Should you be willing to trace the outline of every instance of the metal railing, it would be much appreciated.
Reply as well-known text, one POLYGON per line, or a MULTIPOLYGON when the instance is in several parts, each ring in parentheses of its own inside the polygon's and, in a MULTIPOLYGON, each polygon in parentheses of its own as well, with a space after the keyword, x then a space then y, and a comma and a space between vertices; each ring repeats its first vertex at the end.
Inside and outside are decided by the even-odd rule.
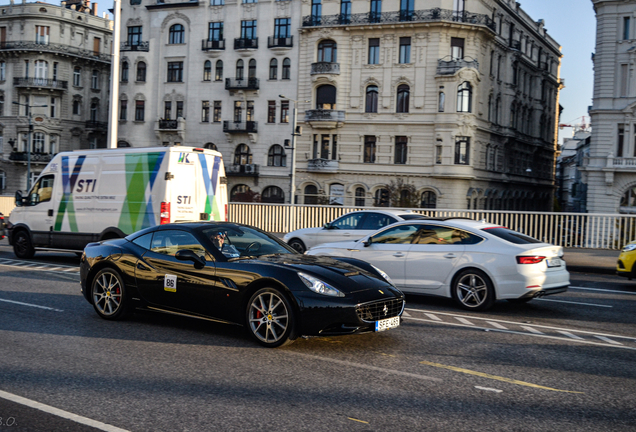
POLYGON ((20 41, 5 41, 0 43, 0 50, 16 50, 21 51, 25 50, 43 52, 49 52, 72 55, 75 56, 104 62, 110 64, 111 60, 111 56, 110 53, 99 53, 92 50, 88 50, 69 45, 52 43, 40 43, 20 41))
POLYGON ((236 79, 238 78, 226 78, 225 82, 225 86, 226 90, 259 90, 259 78, 236 79))
POLYGON ((54 89, 60 89, 64 90, 68 88, 68 82, 63 80, 39 78, 26 78, 14 77, 13 84, 16 87, 36 87, 54 89))
POLYGON ((310 75, 318 74, 340 74, 340 64, 336 62, 317 62, 311 64, 310 75))
POLYGON ((174 130, 178 129, 178 120, 169 120, 161 119, 158 121, 158 125, 159 129, 164 130, 174 130))
MULTIPOLYGON (((32 152, 30 156, 30 161, 33 163, 47 163, 51 160, 53 155, 48 153, 44 153, 32 152)), ((27 152, 18 152, 14 151, 9 154, 9 160, 14 161, 19 161, 24 162, 28 161, 29 157, 28 158, 27 152)))
POLYGON ((203 41, 202 39, 202 51, 217 50, 225 50, 225 39, 219 40, 208 40, 204 39, 203 41))
POLYGON ((85 126, 88 129, 97 129, 104 130, 108 129, 108 122, 104 122, 93 120, 90 120, 86 121, 85 126))
POLYGON ((345 122, 345 111, 340 110, 315 109, 311 110, 305 110, 305 121, 330 121, 345 122))
POLYGON ((137 51, 148 52, 149 50, 149 42, 147 41, 140 41, 132 43, 127 41, 123 42, 121 42, 120 49, 120 51, 137 51))
POLYGON ((257 49, 258 47, 258 38, 235 38, 234 41, 234 49, 257 49))
POLYGON ((258 133, 258 122, 254 121, 237 122, 229 121, 223 121, 223 132, 232 133, 258 133))
POLYGON ((465 67, 469 68, 473 68, 479 71, 479 64, 477 60, 470 57, 466 57, 462 59, 453 59, 450 55, 441 59, 438 59, 437 74, 440 75, 450 75, 454 74, 461 69, 465 67))
POLYGON ((293 36, 285 37, 281 37, 269 36, 268 39, 268 48, 289 48, 293 47, 293 36))

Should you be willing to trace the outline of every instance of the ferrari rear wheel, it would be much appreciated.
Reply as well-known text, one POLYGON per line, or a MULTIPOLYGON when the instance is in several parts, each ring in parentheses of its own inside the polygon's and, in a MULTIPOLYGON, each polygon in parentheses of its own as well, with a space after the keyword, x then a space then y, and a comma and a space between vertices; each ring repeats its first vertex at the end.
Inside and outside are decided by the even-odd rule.
POLYGON ((459 272, 454 278, 452 286, 452 295, 457 304, 464 309, 471 310, 485 310, 491 307, 496 300, 493 285, 488 276, 483 272, 477 269, 466 269, 459 272))
POLYGON ((251 335, 261 344, 264 346, 273 348, 282 346, 292 343, 296 337, 294 331, 295 324, 294 313, 290 303, 285 295, 275 288, 262 288, 253 294, 249 301, 246 313, 247 325, 251 335))
POLYGON ((109 320, 116 320, 124 318, 129 312, 129 308, 126 288, 120 274, 117 270, 110 268, 105 268, 98 272, 92 283, 91 296, 93 305, 98 315, 102 318, 109 320))

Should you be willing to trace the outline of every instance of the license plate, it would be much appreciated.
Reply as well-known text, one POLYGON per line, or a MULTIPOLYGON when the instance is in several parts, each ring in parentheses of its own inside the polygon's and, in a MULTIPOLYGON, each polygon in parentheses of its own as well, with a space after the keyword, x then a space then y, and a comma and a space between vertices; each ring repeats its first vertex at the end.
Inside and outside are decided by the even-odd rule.
POLYGON ((377 321, 375 324, 375 331, 378 332, 387 330, 393 328, 398 327, 400 324, 400 317, 393 317, 395 318, 391 318, 383 320, 377 321))
POLYGON ((559 258, 550 258, 547 263, 547 267, 560 267, 562 264, 562 260, 559 258))

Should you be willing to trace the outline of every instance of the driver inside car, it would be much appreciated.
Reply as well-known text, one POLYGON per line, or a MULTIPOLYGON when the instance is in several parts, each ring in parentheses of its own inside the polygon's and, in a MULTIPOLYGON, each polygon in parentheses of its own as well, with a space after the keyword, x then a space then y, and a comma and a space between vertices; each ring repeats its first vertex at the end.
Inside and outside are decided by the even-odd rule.
POLYGON ((235 258, 240 256, 240 254, 236 247, 230 244, 226 243, 226 234, 222 232, 216 232, 211 235, 211 240, 214 245, 222 254, 228 258, 235 258))

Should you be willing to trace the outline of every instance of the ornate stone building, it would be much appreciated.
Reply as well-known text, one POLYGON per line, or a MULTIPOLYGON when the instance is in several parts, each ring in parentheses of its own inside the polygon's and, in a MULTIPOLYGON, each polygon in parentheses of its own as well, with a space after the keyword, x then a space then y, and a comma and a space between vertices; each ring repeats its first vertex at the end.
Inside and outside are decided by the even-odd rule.
POLYGON ((105 147, 106 143, 112 28, 112 21, 96 16, 96 5, 92 10, 83 2, 59 6, 43 3, 16 3, 12 2, 0 7, 0 194, 12 194, 19 189, 26 190, 28 170, 33 180, 56 152, 84 148, 105 147), (27 153, 29 137, 31 141, 30 171, 27 162, 27 153))
POLYGON ((562 85, 559 75, 561 48, 548 34, 542 20, 534 21, 512 0, 379 0, 361 1, 303 0, 298 76, 298 94, 299 106, 305 129, 298 142, 297 194, 301 203, 328 202, 355 206, 387 205, 447 208, 540 210, 552 210, 559 91, 562 85))

